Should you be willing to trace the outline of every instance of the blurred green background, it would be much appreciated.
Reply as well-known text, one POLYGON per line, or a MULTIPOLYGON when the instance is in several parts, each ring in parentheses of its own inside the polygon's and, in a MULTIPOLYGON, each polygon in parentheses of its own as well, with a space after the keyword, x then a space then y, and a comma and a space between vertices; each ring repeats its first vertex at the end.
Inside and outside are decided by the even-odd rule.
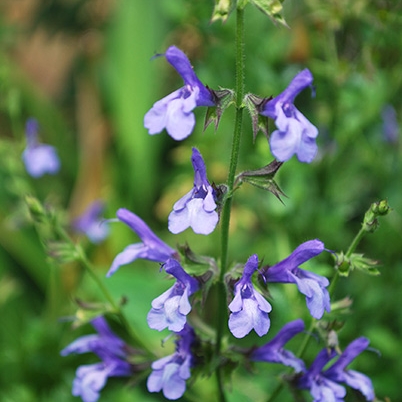
MULTIPOLYGON (((117 209, 124 206, 140 216, 171 246, 187 241, 195 251, 219 258, 219 230, 207 237, 195 235, 189 230, 175 237, 167 231, 167 217, 174 202, 192 186, 191 147, 196 145, 206 159, 209 179, 219 184, 226 179, 234 117, 232 108, 225 113, 216 134, 211 126, 202 133, 205 110, 196 110, 198 124, 192 136, 178 144, 165 133, 150 137, 143 126, 143 116, 155 101, 182 85, 180 77, 163 58, 150 60, 155 53, 162 53, 173 43, 186 52, 202 82, 215 89, 234 87, 234 15, 224 24, 210 22, 214 1, 166 0, 3 0, 0 5, 0 312, 0 402, 73 401, 70 391, 76 366, 96 360, 93 356, 60 358, 59 351, 79 335, 93 331, 88 325, 73 331, 68 318, 76 313, 75 297, 91 302, 104 301, 91 280, 74 264, 57 265, 49 257, 27 215, 23 195, 32 194, 47 205, 59 209, 66 224, 81 213, 92 200, 101 199, 106 202, 105 218, 113 218, 117 209), (40 139, 57 147, 63 165, 60 174, 35 180, 27 176, 20 157, 25 145, 24 127, 27 117, 34 117, 40 122, 40 139)), ((308 67, 314 75, 315 99, 308 90, 299 95, 295 104, 319 130, 319 155, 311 165, 300 164, 294 157, 278 172, 277 181, 287 196, 283 205, 271 195, 246 184, 236 193, 231 227, 230 260, 244 263, 253 252, 270 265, 287 256, 300 242, 319 237, 330 250, 345 251, 360 227, 363 216, 371 203, 386 198, 394 211, 382 219, 379 231, 365 238, 357 250, 380 262, 381 276, 372 277, 356 272, 339 282, 335 296, 353 298, 352 310, 339 336, 342 348, 359 335, 368 337, 375 352, 362 354, 353 366, 372 378, 378 397, 400 401, 402 306, 402 144, 400 128, 392 125, 394 137, 387 136, 390 120, 383 118, 384 107, 394 107, 398 125, 402 115, 402 2, 398 0, 321 0, 285 1, 283 13, 291 29, 275 25, 253 6, 246 7, 246 91, 265 97, 280 93, 299 70, 308 67)), ((129 300, 124 309, 135 328, 163 357, 171 346, 161 348, 161 341, 168 333, 149 330, 145 320, 151 301, 169 286, 154 264, 138 260, 103 282, 117 299, 124 296, 129 300)), ((276 385, 275 375, 281 368, 261 364, 251 373, 240 369, 230 387, 229 401, 263 401, 276 385)), ((115 255, 137 238, 127 227, 111 223, 111 235, 98 247, 79 237, 103 279, 115 255)), ((292 287, 273 288, 272 334, 288 321, 302 316, 309 323, 304 301, 292 287)), ((245 117, 239 171, 260 168, 272 160, 263 134, 253 143, 250 118, 245 117)), ((144 382, 132 387, 112 379, 102 393, 101 401, 164 401, 163 396, 146 393, 144 382)), ((214 381, 200 378, 189 391, 188 400, 214 400, 214 381)), ((329 253, 310 262, 306 267, 331 276, 332 259, 329 253)), ((315 345, 307 360, 311 361, 320 346, 315 345)), ((292 400, 285 390, 279 400, 292 400)), ((360 400, 349 391, 347 401, 360 400)), ((244 344, 264 341, 253 338, 244 344)))

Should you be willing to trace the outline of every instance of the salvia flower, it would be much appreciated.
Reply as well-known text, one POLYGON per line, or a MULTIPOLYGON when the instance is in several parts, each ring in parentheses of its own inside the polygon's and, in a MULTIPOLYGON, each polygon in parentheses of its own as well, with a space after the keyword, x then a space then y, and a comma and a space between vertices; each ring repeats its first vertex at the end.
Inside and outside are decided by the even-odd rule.
POLYGON ((300 269, 299 265, 316 256, 324 250, 324 245, 320 240, 316 239, 303 243, 294 250, 290 256, 264 271, 262 275, 267 282, 288 283, 295 283, 301 293, 306 296, 306 303, 311 315, 316 319, 320 319, 324 315, 324 310, 330 312, 330 299, 328 291, 326 288, 329 284, 328 279, 320 275, 300 269))
POLYGON ((140 238, 142 242, 127 246, 123 251, 116 256, 107 274, 108 278, 110 276, 122 265, 128 264, 139 258, 153 261, 161 263, 165 263, 168 259, 177 255, 177 252, 166 244, 156 236, 146 224, 136 215, 127 209, 121 208, 116 213, 118 220, 119 220, 129 226, 140 238))
POLYGON ((363 374, 352 370, 345 370, 346 366, 358 355, 367 348, 369 341, 363 337, 353 340, 335 362, 329 368, 324 371, 324 367, 337 355, 335 351, 328 351, 326 348, 320 351, 308 371, 303 374, 298 380, 297 385, 300 389, 309 389, 311 394, 314 398, 314 402, 325 402, 330 401, 339 402, 343 402, 346 395, 346 389, 339 383, 344 383, 355 389, 359 390, 369 402, 375 398, 373 387, 370 379, 363 374))
POLYGON ((228 306, 231 312, 229 319, 229 328, 232 334, 237 338, 242 338, 248 334, 253 328, 259 336, 263 336, 268 332, 270 325, 270 320, 268 314, 272 309, 271 305, 267 302, 261 294, 255 290, 251 281, 251 277, 258 267, 258 258, 255 254, 250 257, 245 265, 242 277, 235 285, 234 290, 234 298, 228 306))
POLYGON ((317 152, 317 146, 315 140, 318 134, 318 129, 306 119, 293 104, 295 97, 305 88, 312 85, 313 77, 311 73, 308 69, 304 69, 294 77, 290 84, 281 94, 274 98, 263 103, 260 108, 260 114, 274 119, 277 129, 270 136, 270 145, 271 151, 277 160, 282 162, 286 161, 296 154, 300 162, 311 163, 317 152))
POLYGON ((335 363, 323 373, 324 375, 331 380, 344 383, 351 387, 360 391, 365 396, 366 400, 370 401, 374 399, 374 389, 371 380, 365 375, 354 370, 346 370, 346 367, 363 351, 368 347, 369 341, 367 338, 361 337, 356 339, 348 345, 335 363))
POLYGON ((196 75, 187 57, 181 50, 174 46, 170 46, 166 51, 165 56, 168 62, 174 67, 184 80, 184 86, 155 103, 151 109, 146 114, 144 118, 144 125, 148 130, 150 134, 156 134, 165 129, 171 137, 177 140, 182 140, 190 135, 193 130, 195 123, 195 117, 192 109, 198 106, 215 106, 213 94, 208 88, 203 85, 196 75))
POLYGON ((297 387, 301 389, 308 389, 313 398, 313 402, 343 402, 346 394, 346 389, 338 383, 325 377, 322 373, 324 366, 332 359, 336 356, 335 350, 329 351, 326 349, 321 350, 307 372, 304 373, 297 383, 297 387))
POLYGON ((72 393, 75 396, 80 396, 84 402, 94 402, 98 400, 100 393, 107 381, 108 377, 123 377, 132 375, 132 367, 127 360, 127 352, 128 348, 124 342, 116 335, 111 330, 103 317, 97 317, 91 321, 92 326, 97 330, 98 334, 84 336, 79 338, 61 351, 61 355, 64 356, 74 353, 80 354, 90 352, 95 353, 102 361, 98 363, 78 367, 73 384, 72 393))
POLYGON ((191 305, 189 301, 189 297, 198 290, 199 285, 197 280, 186 273, 177 260, 173 259, 169 259, 163 266, 166 272, 174 276, 177 280, 173 286, 157 298, 152 301, 152 308, 148 314, 147 319, 149 327, 160 331, 166 328, 172 331, 177 332, 181 331, 184 327, 186 323, 186 317, 191 310, 191 305))
POLYGON ((188 324, 177 334, 179 338, 176 343, 176 349, 175 353, 160 359, 152 363, 152 372, 148 378, 147 383, 148 392, 159 392, 162 390, 164 397, 170 400, 175 400, 181 397, 184 393, 186 389, 186 380, 190 378, 191 374, 190 370, 193 364, 193 356, 191 350, 192 345, 195 339, 194 331, 188 324))
POLYGON ((288 323, 281 329, 273 339, 264 345, 255 349, 250 356, 251 360, 268 362, 273 363, 279 363, 293 368, 297 373, 305 371, 305 366, 303 361, 295 356, 291 351, 284 349, 284 345, 293 337, 304 330, 304 325, 303 320, 299 319, 288 323))
POLYGON ((84 213, 74 220, 73 225, 74 229, 79 232, 85 234, 92 243, 96 244, 101 242, 108 236, 109 232, 109 226, 107 222, 102 218, 102 213, 104 209, 104 204, 100 201, 95 201, 88 206, 84 213))
POLYGON ((22 157, 25 167, 29 175, 35 178, 39 178, 45 174, 56 174, 60 168, 60 161, 55 148, 52 146, 45 144, 40 144, 38 141, 38 124, 36 120, 31 118, 26 121, 26 132, 27 146, 23 152, 22 157))
POLYGON ((179 233, 190 227, 192 228, 195 233, 207 235, 214 231, 219 219, 216 209, 217 208, 215 191, 210 184, 207 178, 205 163, 199 151, 195 147, 192 150, 192 162, 195 174, 193 188, 184 196, 175 203, 172 211, 169 216, 169 222, 168 227, 171 232, 175 234, 179 233))

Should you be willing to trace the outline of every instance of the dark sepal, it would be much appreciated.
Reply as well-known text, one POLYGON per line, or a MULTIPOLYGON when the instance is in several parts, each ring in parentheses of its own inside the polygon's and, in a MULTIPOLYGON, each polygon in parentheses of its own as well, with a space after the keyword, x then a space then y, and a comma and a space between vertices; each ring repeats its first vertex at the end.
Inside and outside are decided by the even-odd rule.
POLYGON ((281 196, 287 197, 285 193, 279 188, 278 184, 274 181, 274 177, 278 170, 282 166, 283 162, 278 162, 277 160, 273 160, 271 163, 262 168, 255 170, 247 171, 240 173, 237 177, 237 181, 244 182, 251 184, 259 188, 269 191, 273 194, 283 203, 281 196))
POLYGON ((230 105, 230 104, 234 102, 234 91, 229 89, 213 90, 208 88, 211 93, 212 93, 216 106, 208 107, 205 119, 204 126, 204 130, 213 122, 216 130, 218 127, 220 119, 223 113, 230 105))
POLYGON ((260 114, 259 112, 264 104, 268 101, 272 99, 272 97, 268 98, 262 98, 253 94, 247 94, 244 99, 245 106, 249 112, 252 121, 253 137, 253 141, 255 142, 256 137, 259 131, 262 131, 266 138, 269 139, 269 129, 268 118, 260 114))

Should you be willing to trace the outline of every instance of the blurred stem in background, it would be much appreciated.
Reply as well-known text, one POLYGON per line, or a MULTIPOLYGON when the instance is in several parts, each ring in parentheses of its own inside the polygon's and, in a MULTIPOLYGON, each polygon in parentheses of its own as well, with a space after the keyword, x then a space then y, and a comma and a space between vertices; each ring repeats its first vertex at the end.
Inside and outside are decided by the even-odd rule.
POLYGON ((130 200, 130 205, 121 205, 129 208, 135 206, 135 212, 145 220, 154 219, 153 212, 148 205, 153 205, 161 187, 160 173, 163 168, 161 160, 161 154, 164 143, 163 138, 147 135, 143 125, 143 117, 157 97, 154 90, 161 87, 158 76, 155 72, 157 64, 151 60, 153 54, 148 53, 150 48, 162 53, 160 37, 163 25, 163 19, 159 17, 161 12, 159 3, 152 1, 141 2, 129 0, 125 0, 118 3, 109 34, 109 40, 107 46, 107 62, 105 75, 110 101, 116 134, 115 140, 120 157, 117 163, 118 173, 117 182, 124 192, 124 200, 130 200))

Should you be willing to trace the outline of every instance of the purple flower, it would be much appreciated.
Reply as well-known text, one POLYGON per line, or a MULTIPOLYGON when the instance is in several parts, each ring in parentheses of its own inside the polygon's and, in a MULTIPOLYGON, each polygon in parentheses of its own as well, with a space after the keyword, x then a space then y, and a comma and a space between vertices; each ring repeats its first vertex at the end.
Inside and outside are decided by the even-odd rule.
POLYGON ((215 192, 207 179, 205 163, 199 151, 195 147, 192 150, 192 162, 195 174, 194 185, 191 190, 174 204, 173 209, 169 216, 169 230, 175 234, 179 233, 190 227, 192 228, 195 233, 207 235, 213 231, 218 223, 219 217, 216 211, 217 206, 215 200, 215 192))
POLYGON ((282 162, 286 161, 296 154, 300 162, 310 163, 314 158, 317 152, 317 147, 315 140, 318 134, 317 128, 310 123, 298 110, 293 103, 296 96, 305 88, 312 85, 313 77, 311 73, 308 69, 304 69, 294 77, 288 87, 278 96, 262 104, 260 110, 260 114, 274 119, 277 129, 270 135, 270 143, 271 151, 275 158, 282 162))
POLYGON ((109 226, 106 221, 102 219, 101 215, 104 209, 103 203, 99 201, 94 201, 96 202, 91 203, 81 216, 74 220, 73 225, 74 229, 84 234, 88 237, 91 242, 96 244, 101 242, 108 236, 109 232, 109 226))
POLYGON ((155 361, 151 366, 153 370, 147 381, 147 387, 149 392, 160 392, 162 389, 164 397, 170 400, 175 400, 179 398, 184 394, 186 387, 186 381, 191 375, 190 369, 193 363, 193 356, 191 351, 191 347, 195 338, 194 332, 190 326, 186 325, 181 332, 178 333, 179 338, 176 344, 176 352, 173 354, 155 361))
POLYGON ((31 118, 26 121, 26 130, 27 146, 23 152, 22 157, 26 169, 29 174, 30 175, 35 178, 39 178, 45 174, 56 174, 60 168, 60 163, 55 147, 45 144, 39 144, 37 136, 38 128, 38 124, 36 120, 31 118))
POLYGON ((145 223, 138 216, 126 209, 121 208, 117 212, 117 218, 121 221, 129 226, 141 239, 143 243, 138 243, 127 246, 123 251, 116 256, 107 274, 108 278, 110 276, 122 265, 128 264, 139 258, 145 259, 162 263, 166 262, 168 259, 177 255, 176 251, 170 247, 157 237, 145 223))
POLYGON ((242 338, 248 334, 253 328, 259 336, 263 336, 268 332, 270 325, 270 321, 268 315, 272 308, 270 304, 264 299, 262 295, 255 290, 251 281, 251 277, 258 267, 258 258, 255 254, 250 257, 245 265, 242 277, 235 285, 234 292, 235 297, 229 305, 231 313, 229 319, 229 329, 236 338, 242 338))
POLYGON ((350 343, 334 364, 323 372, 324 366, 337 355, 335 351, 330 352, 325 348, 319 353, 308 371, 299 379, 297 384, 300 389, 309 389, 311 394, 314 398, 314 402, 326 402, 331 401, 338 402, 342 402, 346 394, 346 389, 338 383, 345 383, 355 389, 359 390, 366 398, 369 402, 374 399, 374 390, 370 379, 363 374, 352 370, 345 370, 345 367, 359 354, 368 347, 369 342, 365 337, 361 337, 350 343))
POLYGON ((264 271, 262 275, 267 282, 290 283, 295 283, 301 293, 306 296, 306 303, 311 315, 316 319, 320 319, 324 315, 324 310, 330 312, 330 299, 328 291, 326 288, 329 284, 328 279, 320 275, 300 269, 299 265, 321 253, 324 249, 324 245, 320 240, 316 239, 303 243, 294 250, 290 256, 273 266, 264 271))
POLYGON ((132 367, 127 361, 127 347, 125 343, 111 331, 106 321, 103 317, 98 317, 91 321, 92 326, 97 330, 98 334, 84 336, 79 338, 61 351, 61 355, 64 356, 74 353, 80 354, 90 352, 95 353, 103 361, 98 363, 78 367, 73 384, 72 393, 75 396, 80 396, 84 402, 94 402, 98 400, 101 390, 105 385, 108 377, 130 376, 132 373, 132 367))
POLYGON ((195 118, 193 113, 193 109, 198 106, 215 106, 214 98, 211 91, 203 85, 194 72, 189 60, 183 52, 175 46, 171 46, 167 50, 165 54, 167 61, 174 67, 184 80, 184 86, 154 104, 152 108, 147 112, 144 118, 144 125, 148 130, 151 135, 159 133, 165 128, 170 136, 176 140, 182 140, 191 134, 195 124, 195 118))
POLYGON ((398 141, 399 135, 399 125, 397 119, 397 114, 395 109, 392 105, 388 104, 383 108, 381 113, 383 121, 383 134, 385 141, 395 145, 398 141))
POLYGON ((264 345, 254 350, 250 356, 251 360, 258 361, 263 361, 273 363, 280 363, 294 368, 296 372, 300 372, 305 371, 305 366, 303 361, 295 356, 292 352, 284 349, 284 345, 297 334, 305 330, 303 320, 299 319, 283 325, 283 327, 273 339, 264 345))
POLYGON ((198 281, 185 272, 177 260, 173 259, 169 259, 164 265, 165 271, 175 277, 177 281, 173 286, 157 298, 152 301, 152 308, 148 314, 147 319, 149 327, 160 331, 166 328, 172 331, 178 332, 182 330, 186 323, 186 317, 191 310, 191 306, 189 302, 189 297, 199 289, 198 281))
POLYGON ((359 390, 366 398, 366 400, 370 401, 374 399, 374 389, 371 380, 365 375, 359 372, 352 370, 346 370, 346 366, 350 364, 358 355, 368 347, 370 341, 366 338, 360 337, 349 344, 335 363, 328 369, 324 373, 325 377, 337 382, 342 382, 355 389, 359 390))
POLYGON ((322 370, 327 363, 336 356, 336 351, 329 351, 325 348, 319 353, 309 369, 298 381, 297 384, 298 388, 310 390, 310 393, 314 398, 313 402, 342 402, 346 394, 346 391, 344 387, 336 382, 326 377, 322 374, 322 370))

